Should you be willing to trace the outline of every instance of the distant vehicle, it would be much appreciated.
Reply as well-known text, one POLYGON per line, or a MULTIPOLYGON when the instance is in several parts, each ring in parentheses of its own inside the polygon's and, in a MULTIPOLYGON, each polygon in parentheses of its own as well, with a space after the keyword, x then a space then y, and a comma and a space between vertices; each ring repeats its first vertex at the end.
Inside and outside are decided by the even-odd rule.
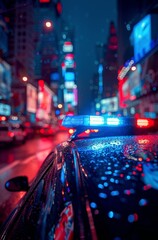
POLYGON ((32 126, 30 122, 24 122, 22 125, 22 127, 26 134, 26 139, 29 139, 35 136, 35 133, 34 126, 32 126))
POLYGON ((18 124, 13 125, 7 122, 3 123, 0 123, 0 143, 4 143, 2 144, 9 143, 7 144, 16 143, 24 143, 26 139, 26 133, 22 127, 18 124))
POLYGON ((40 128, 39 131, 40 136, 52 136, 56 134, 58 130, 57 126, 54 126, 50 124, 46 124, 40 128))
POLYGON ((10 191, 25 191, 27 192, 5 222, 0 231, 0 240, 26 239, 55 240, 61 239, 70 240, 82 239, 89 240, 134 240, 157 239, 158 219, 158 124, 157 119, 141 119, 117 117, 87 116, 68 116, 64 118, 63 125, 67 128, 75 129, 72 135, 64 142, 57 145, 55 149, 51 151, 41 167, 34 181, 29 185, 27 176, 19 176, 7 181, 5 185, 6 189, 10 191))
POLYGON ((19 142, 24 143, 25 143, 27 135, 27 133, 24 127, 20 124, 15 124, 11 126, 12 131, 14 134, 14 139, 15 143, 21 143, 19 142))
POLYGON ((11 127, 7 124, 5 124, 1 123, 0 126, 0 143, 12 143, 14 140, 14 132, 13 132, 11 127))

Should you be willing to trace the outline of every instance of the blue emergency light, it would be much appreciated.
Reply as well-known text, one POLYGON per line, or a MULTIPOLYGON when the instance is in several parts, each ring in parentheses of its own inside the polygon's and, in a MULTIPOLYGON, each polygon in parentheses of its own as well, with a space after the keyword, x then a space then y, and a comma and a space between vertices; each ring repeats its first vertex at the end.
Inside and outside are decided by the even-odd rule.
POLYGON ((63 119, 62 124, 64 127, 75 130, 74 132, 73 130, 72 138, 77 138, 77 136, 88 137, 88 135, 96 135, 96 136, 103 133, 103 132, 108 136, 114 135, 112 136, 114 136, 122 134, 123 135, 132 134, 136 135, 140 133, 140 131, 144 130, 158 126, 158 125, 154 119, 141 118, 127 117, 113 117, 90 115, 74 115, 72 116, 67 116, 63 119))
POLYGON ((65 127, 71 128, 86 127, 96 127, 117 126, 126 125, 127 123, 122 119, 118 117, 111 117, 87 115, 79 115, 77 116, 66 116, 63 120, 62 125, 65 127))

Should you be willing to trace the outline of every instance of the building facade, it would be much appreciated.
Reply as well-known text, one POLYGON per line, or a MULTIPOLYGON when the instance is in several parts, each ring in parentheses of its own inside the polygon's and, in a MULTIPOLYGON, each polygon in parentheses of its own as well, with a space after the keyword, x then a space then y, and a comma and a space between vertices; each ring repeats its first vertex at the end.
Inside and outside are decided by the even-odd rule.
POLYGON ((141 0, 137 1, 130 1, 126 2, 121 0, 118 0, 118 28, 120 29, 118 39, 119 37, 119 52, 118 56, 119 70, 118 74, 119 94, 119 105, 123 115, 128 115, 144 117, 152 117, 154 118, 158 116, 158 73, 157 71, 158 67, 157 63, 158 51, 158 32, 157 28, 158 18, 158 8, 157 1, 145 1, 141 0))

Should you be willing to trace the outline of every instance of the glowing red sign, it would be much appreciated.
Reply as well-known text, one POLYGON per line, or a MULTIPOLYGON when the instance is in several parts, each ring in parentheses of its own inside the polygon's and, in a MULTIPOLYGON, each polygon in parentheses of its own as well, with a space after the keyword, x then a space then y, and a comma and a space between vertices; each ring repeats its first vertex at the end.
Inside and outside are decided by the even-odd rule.
POLYGON ((50 3, 50 0, 39 0, 40 3, 50 3))

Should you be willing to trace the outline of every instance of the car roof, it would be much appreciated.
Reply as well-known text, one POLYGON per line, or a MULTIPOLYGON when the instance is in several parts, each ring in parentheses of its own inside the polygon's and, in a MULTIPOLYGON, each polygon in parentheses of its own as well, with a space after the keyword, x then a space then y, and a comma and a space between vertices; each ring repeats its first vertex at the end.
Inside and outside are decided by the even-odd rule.
POLYGON ((138 136, 132 136, 110 137, 91 139, 83 139, 75 140, 75 147, 78 152, 79 163, 81 168, 81 174, 86 187, 86 194, 97 230, 97 233, 100 239, 127 239, 146 239, 145 237, 153 236, 154 232, 156 235, 157 222, 158 204, 157 206, 158 192, 158 136, 152 135, 142 135, 138 136))

